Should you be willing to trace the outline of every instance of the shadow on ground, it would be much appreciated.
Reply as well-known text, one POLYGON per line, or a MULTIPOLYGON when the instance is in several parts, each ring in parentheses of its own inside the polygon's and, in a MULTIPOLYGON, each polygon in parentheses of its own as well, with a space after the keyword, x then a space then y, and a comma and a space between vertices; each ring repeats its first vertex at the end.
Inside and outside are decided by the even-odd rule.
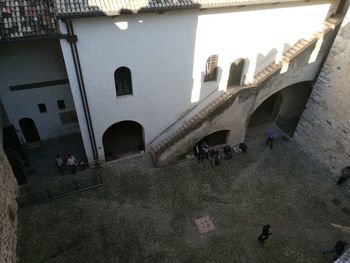
POLYGON ((302 152, 290 141, 277 139, 273 152, 264 146, 264 138, 254 138, 247 142, 249 148, 247 154, 235 156, 232 160, 224 160, 214 170, 208 162, 197 164, 195 160, 186 160, 175 165, 155 169, 147 155, 118 162, 102 168, 104 185, 99 189, 52 202, 20 210, 19 262, 63 262, 68 263, 85 262, 192 262, 269 262, 274 263, 303 262, 314 263, 331 262, 331 256, 322 256, 321 251, 333 246, 338 238, 350 241, 350 234, 332 226, 331 223, 348 227, 350 216, 342 211, 350 206, 349 197, 346 191, 335 186, 335 179, 302 152), (199 234, 193 219, 209 214, 217 228, 208 234, 199 234), (263 246, 256 241, 262 226, 267 223, 271 224, 273 234, 263 246), (340 204, 332 202, 336 198, 340 204))

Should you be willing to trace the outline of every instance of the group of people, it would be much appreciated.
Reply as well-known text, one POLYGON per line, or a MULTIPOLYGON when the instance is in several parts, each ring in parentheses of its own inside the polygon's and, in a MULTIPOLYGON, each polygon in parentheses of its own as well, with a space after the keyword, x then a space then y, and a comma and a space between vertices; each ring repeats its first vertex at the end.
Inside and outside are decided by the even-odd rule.
MULTIPOLYGON (((345 249, 345 247, 349 244, 346 242, 341 240, 337 240, 337 241, 333 248, 330 249, 322 252, 323 255, 330 253, 335 253, 335 255, 333 259, 334 261, 338 259, 343 253, 345 249)), ((259 242, 264 243, 266 239, 268 239, 271 234, 272 236, 272 233, 270 231, 271 226, 268 224, 267 224, 263 226, 262 232, 258 239, 259 242)))
MULTIPOLYGON (((218 165, 220 164, 221 154, 220 150, 216 149, 209 149, 209 148, 208 144, 204 141, 199 143, 194 147, 194 155, 197 157, 198 163, 203 162, 204 158, 208 160, 212 163, 213 167, 214 165, 218 165)), ((241 153, 245 153, 247 150, 247 145, 243 143, 238 144, 240 145, 232 146, 227 145, 223 148, 223 152, 226 157, 226 159, 231 159, 233 156, 233 154, 241 153)))
POLYGON ((197 156, 198 163, 203 162, 204 158, 205 159, 209 160, 212 164, 213 166, 215 165, 219 165, 220 161, 220 153, 219 151, 214 149, 210 150, 208 145, 204 140, 204 142, 197 144, 194 149, 194 155, 197 156))
POLYGON ((56 157, 55 164, 57 167, 60 174, 64 174, 66 168, 68 168, 70 170, 71 174, 76 174, 77 168, 78 167, 82 168, 80 169, 85 169, 86 166, 84 161, 82 160, 78 161, 76 157, 72 154, 65 155, 64 154, 62 158, 61 155, 58 154, 56 157))
MULTIPOLYGON (((220 152, 217 150, 210 150, 208 145, 204 140, 196 145, 195 146, 193 150, 195 156, 197 157, 198 163, 203 162, 204 159, 207 159, 211 161, 217 165, 219 164, 220 156, 220 152)), ((232 147, 228 145, 223 148, 223 152, 225 155, 227 159, 233 158, 233 154, 238 153, 244 153, 247 151, 247 147, 245 143, 240 143, 240 144, 232 147)), ((277 134, 276 130, 270 130, 267 135, 266 146, 270 147, 271 151, 273 148, 273 141, 277 134)))

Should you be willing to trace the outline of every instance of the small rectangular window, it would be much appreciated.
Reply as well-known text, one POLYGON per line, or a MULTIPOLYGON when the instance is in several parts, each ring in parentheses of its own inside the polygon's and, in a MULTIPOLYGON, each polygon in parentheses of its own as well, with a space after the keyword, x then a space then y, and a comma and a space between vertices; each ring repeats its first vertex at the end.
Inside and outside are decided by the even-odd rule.
POLYGON ((38 105, 38 106, 40 113, 46 113, 47 111, 46 105, 43 103, 39 104, 38 105))
POLYGON ((59 109, 61 110, 66 108, 64 100, 58 100, 57 103, 59 109))

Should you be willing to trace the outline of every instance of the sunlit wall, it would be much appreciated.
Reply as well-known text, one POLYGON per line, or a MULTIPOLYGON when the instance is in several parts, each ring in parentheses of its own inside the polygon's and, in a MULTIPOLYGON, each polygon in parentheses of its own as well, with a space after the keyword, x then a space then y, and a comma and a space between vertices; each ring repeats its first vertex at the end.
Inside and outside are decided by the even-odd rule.
MULTIPOLYGON (((78 46, 87 93, 99 154, 103 160, 102 136, 106 129, 118 121, 133 120, 143 125, 146 145, 159 134, 185 114, 191 115, 191 110, 208 96, 214 98, 226 90, 230 64, 240 57, 246 60, 242 80, 248 82, 257 73, 279 58, 283 52, 302 38, 309 38, 317 31, 321 31, 323 22, 329 11, 331 1, 321 1, 309 3, 293 3, 200 11, 198 10, 178 11, 161 14, 148 14, 113 17, 98 17, 73 20, 75 33, 78 37, 78 46), (133 95, 116 97, 114 71, 121 66, 127 66, 132 71, 133 95), (207 58, 214 54, 219 56, 217 81, 203 82, 207 58)), ((79 104, 79 93, 69 44, 63 39, 61 44, 75 101, 79 104)), ((76 104, 78 114, 82 123, 82 109, 76 104)), ((83 134, 84 142, 88 142, 87 134, 83 134)))

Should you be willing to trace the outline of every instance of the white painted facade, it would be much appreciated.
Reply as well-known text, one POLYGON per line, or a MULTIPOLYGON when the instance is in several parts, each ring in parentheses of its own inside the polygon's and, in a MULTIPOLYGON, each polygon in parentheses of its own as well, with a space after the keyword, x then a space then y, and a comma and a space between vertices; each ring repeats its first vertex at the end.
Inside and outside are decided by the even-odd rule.
MULTIPOLYGON (((262 70, 280 56, 283 52, 302 38, 308 38, 321 29, 324 20, 330 12, 332 1, 322 1, 309 3, 256 6, 203 11, 195 10, 170 12, 162 14, 147 14, 116 17, 101 17, 73 19, 73 27, 78 39, 77 43, 98 151, 99 159, 104 160, 104 151, 102 141, 103 134, 112 124, 125 120, 134 120, 144 127, 144 138, 146 145, 184 114, 203 101, 210 93, 212 97, 218 96, 226 89, 230 64, 239 58, 245 58, 244 81, 249 82, 255 74, 262 70), (129 67, 132 73, 133 95, 116 97, 114 71, 121 66, 129 67), (219 76, 217 82, 203 82, 207 58, 214 54, 218 55, 219 76)), ((61 44, 88 158, 92 160, 91 148, 86 126, 69 43, 65 40, 61 40, 61 44)), ((64 25, 61 21, 61 28, 64 32, 64 25)))
POLYGON ((57 80, 67 79, 67 75, 60 48, 58 41, 52 40, 48 41, 1 44, 0 49, 0 97, 10 122, 14 126, 21 141, 25 143, 25 138, 19 125, 19 120, 23 118, 31 118, 35 123, 41 140, 62 136, 70 133, 79 132, 79 127, 78 123, 62 124, 58 113, 75 110, 70 88, 69 84, 64 84, 53 86, 13 91, 10 90, 10 86, 27 84, 57 80), (66 108, 62 110, 58 110, 57 100, 64 100, 66 108), (38 106, 39 103, 44 103, 47 109, 47 113, 40 113, 38 106))

